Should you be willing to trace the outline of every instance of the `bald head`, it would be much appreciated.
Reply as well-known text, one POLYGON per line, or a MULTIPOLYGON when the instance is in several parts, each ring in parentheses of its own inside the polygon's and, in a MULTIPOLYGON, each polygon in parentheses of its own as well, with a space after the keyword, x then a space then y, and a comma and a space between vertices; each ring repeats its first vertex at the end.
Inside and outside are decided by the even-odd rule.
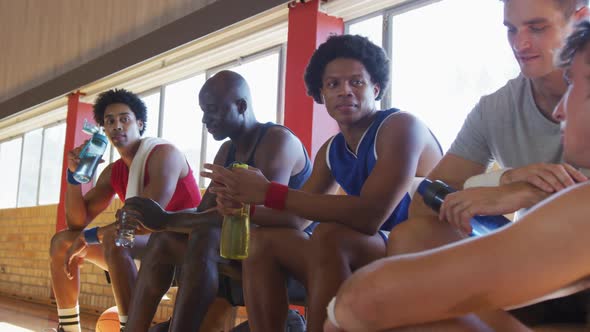
POLYGON ((251 96, 249 87, 245 79, 240 74, 227 70, 219 72, 207 80, 201 90, 200 89, 199 98, 201 99, 207 96, 212 97, 217 100, 234 101, 241 99, 244 99, 248 105, 251 105, 251 96))
POLYGON ((216 140, 222 140, 228 137, 238 137, 240 132, 246 127, 256 122, 255 116, 252 107, 250 92, 248 85, 242 76, 232 71, 221 71, 206 81, 199 93, 199 104, 203 112, 203 116, 202 121, 216 140))

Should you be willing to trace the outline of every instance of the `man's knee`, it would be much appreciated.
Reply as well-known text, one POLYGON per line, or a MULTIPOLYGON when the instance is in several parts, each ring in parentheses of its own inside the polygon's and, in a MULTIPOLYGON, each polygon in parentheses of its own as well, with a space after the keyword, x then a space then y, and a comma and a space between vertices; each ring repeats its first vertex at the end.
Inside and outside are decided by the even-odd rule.
POLYGON ((345 249, 348 240, 352 238, 355 231, 346 226, 335 223, 320 223, 314 230, 310 240, 310 246, 313 251, 313 256, 319 257, 320 256, 331 256, 335 253, 338 253, 345 249))
POLYGON ((147 245, 146 252, 142 258, 142 264, 182 264, 187 242, 187 235, 178 233, 168 232, 163 232, 159 233, 153 233, 150 238, 147 245))
POLYGON ((63 257, 72 244, 75 239, 80 233, 76 231, 64 230, 54 234, 51 240, 50 245, 50 255, 52 258, 58 256, 63 257))
POLYGON ((275 238, 276 240, 276 234, 274 234, 273 229, 266 227, 251 228, 250 236, 249 253, 247 260, 252 260, 266 257, 271 254, 272 254, 274 245, 273 244, 275 238))
POLYGON ((115 242, 117 235, 117 230, 110 230, 105 232, 102 239, 102 247, 105 259, 109 262, 116 257, 129 256, 130 258, 129 249, 117 246, 115 242))
POLYGON ((189 238, 189 247, 191 252, 200 256, 205 256, 210 259, 217 259, 219 255, 220 234, 221 230, 218 226, 211 226, 205 225, 207 226, 200 227, 194 230, 191 234, 189 238))

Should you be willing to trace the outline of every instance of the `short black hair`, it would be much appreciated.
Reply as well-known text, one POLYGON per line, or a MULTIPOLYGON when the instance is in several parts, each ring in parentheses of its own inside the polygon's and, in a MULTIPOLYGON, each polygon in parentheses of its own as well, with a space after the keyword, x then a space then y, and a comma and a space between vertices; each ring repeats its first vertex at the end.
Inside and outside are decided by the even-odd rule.
POLYGON ((305 71, 304 78, 307 90, 307 94, 313 98, 317 103, 323 103, 320 91, 322 87, 322 78, 327 64, 338 58, 348 58, 356 60, 362 63, 369 74, 373 84, 379 84, 380 90, 376 100, 380 100, 389 83, 390 77, 390 71, 389 67, 390 61, 383 49, 371 42, 368 38, 358 35, 342 35, 338 36, 332 36, 325 42, 319 46, 312 56, 305 71))
POLYGON ((558 65, 561 67, 568 67, 571 65, 574 58, 576 54, 584 49, 590 42, 590 20, 582 20, 576 24, 574 28, 572 33, 567 37, 565 44, 561 50, 559 54, 558 65))
POLYGON ((119 103, 127 105, 135 115, 136 119, 141 120, 144 124, 140 131, 140 135, 143 135, 146 128, 147 120, 147 108, 144 103, 136 94, 124 89, 111 89, 100 94, 95 101, 93 110, 95 122, 104 127, 104 112, 109 105, 119 103))
POLYGON ((557 4, 558 6, 563 12, 566 18, 570 18, 577 10, 583 7, 588 5, 588 0, 554 0, 557 4))
MULTIPOLYGON (((578 10, 586 6, 588 6, 589 1, 587 0, 553 0, 553 1, 563 13, 566 19, 568 19, 578 10)), ((499 1, 505 2, 509 1, 507 0, 501 0, 499 1)))

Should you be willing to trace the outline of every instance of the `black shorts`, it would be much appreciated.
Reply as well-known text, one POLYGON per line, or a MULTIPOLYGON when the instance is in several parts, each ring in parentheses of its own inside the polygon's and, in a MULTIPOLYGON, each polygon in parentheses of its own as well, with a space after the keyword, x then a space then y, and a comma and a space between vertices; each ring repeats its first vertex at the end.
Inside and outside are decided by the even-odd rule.
POLYGON ((583 324, 589 326, 590 300, 590 290, 586 290, 566 297, 549 300, 532 305, 509 311, 513 316, 528 326, 532 327, 540 325, 553 324, 583 324))

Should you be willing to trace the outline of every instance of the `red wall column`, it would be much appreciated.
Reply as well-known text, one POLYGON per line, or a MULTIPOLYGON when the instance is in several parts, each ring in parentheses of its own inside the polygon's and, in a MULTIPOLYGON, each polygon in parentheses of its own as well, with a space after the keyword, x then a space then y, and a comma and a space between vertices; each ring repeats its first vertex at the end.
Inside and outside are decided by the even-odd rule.
POLYGON ((301 3, 293 1, 290 5, 289 15, 285 86, 285 126, 289 127, 302 141, 312 158, 327 139, 338 132, 338 127, 336 123, 328 114, 324 106, 316 103, 307 95, 303 77, 307 64, 312 54, 320 44, 324 42, 330 35, 341 35, 344 31, 343 19, 327 15, 319 11, 320 0, 312 0, 306 3, 301 3))
MULTIPOLYGON (((90 138, 90 136, 82 132, 84 121, 85 118, 90 122, 94 122, 93 117, 93 105, 91 104, 80 102, 79 98, 85 94, 78 92, 68 95, 68 101, 66 125, 66 130, 63 161, 63 170, 60 193, 60 198, 58 206, 56 226, 56 232, 66 228, 65 205, 65 196, 67 185, 67 178, 64 171, 67 167, 67 153, 75 147, 81 145, 85 140, 90 138)), ((82 192, 85 193, 92 187, 92 183, 82 184, 82 192)))

